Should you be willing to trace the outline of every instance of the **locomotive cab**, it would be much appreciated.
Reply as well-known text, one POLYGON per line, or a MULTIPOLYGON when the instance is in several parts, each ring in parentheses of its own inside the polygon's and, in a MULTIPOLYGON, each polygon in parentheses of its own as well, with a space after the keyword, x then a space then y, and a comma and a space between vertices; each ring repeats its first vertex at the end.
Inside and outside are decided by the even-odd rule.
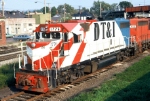
POLYGON ((51 83, 53 80, 51 78, 53 74, 53 77, 57 77, 55 76, 56 74, 52 71, 56 71, 59 67, 59 65, 63 60, 61 57, 68 55, 68 47, 69 43, 68 38, 68 33, 69 33, 64 27, 62 30, 62 28, 59 24, 58 27, 54 24, 54 27, 48 27, 49 24, 45 24, 47 25, 41 25, 35 29, 37 30, 34 31, 35 37, 35 39, 32 43, 31 41, 27 42, 26 43, 27 47, 26 48, 27 51, 25 56, 24 54, 23 65, 21 66, 20 64, 20 72, 17 72, 16 75, 16 80, 17 82, 16 87, 20 89, 27 90, 44 93, 48 91, 49 90, 48 86, 49 87, 55 86, 51 83))

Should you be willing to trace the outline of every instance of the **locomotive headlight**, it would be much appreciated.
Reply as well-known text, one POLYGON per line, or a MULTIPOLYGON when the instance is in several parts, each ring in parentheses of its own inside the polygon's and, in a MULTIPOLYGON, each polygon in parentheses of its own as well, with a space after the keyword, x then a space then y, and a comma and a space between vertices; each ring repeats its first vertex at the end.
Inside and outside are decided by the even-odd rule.
POLYGON ((36 45, 37 44, 33 43, 31 45, 33 49, 36 45))

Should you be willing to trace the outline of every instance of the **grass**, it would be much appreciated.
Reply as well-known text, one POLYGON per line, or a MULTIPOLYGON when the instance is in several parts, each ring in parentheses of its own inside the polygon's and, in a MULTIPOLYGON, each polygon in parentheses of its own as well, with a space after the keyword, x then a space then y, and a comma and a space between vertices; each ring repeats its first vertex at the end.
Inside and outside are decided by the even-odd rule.
POLYGON ((129 68, 127 69, 122 73, 116 74, 114 78, 114 79, 107 81, 106 82, 102 84, 100 88, 96 88, 88 92, 83 92, 77 96, 73 98, 70 100, 68 101, 150 101, 150 65, 150 56, 148 56, 146 57, 140 61, 134 64, 129 68))
MULTIPOLYGON (((0 67, 0 89, 5 87, 8 86, 14 86, 15 84, 14 71, 13 66, 14 68, 14 64, 8 64, 6 65, 2 65, 4 66, 0 67)), ((18 69, 18 63, 15 63, 15 68, 18 69)))

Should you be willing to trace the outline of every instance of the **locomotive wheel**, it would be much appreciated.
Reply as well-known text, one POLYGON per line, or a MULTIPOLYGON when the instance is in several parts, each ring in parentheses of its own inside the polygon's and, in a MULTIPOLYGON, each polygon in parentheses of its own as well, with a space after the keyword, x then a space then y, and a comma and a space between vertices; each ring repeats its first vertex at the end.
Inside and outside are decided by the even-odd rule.
POLYGON ((61 85, 61 79, 59 78, 57 78, 57 86, 61 85))
POLYGON ((66 76, 66 81, 65 79, 66 83, 70 83, 71 81, 71 75, 69 74, 67 75, 66 76))
POLYGON ((117 55, 117 60, 119 61, 123 61, 124 58, 123 57, 120 53, 118 54, 117 55))
POLYGON ((150 44, 148 44, 148 49, 150 49, 150 44))
POLYGON ((130 55, 128 51, 125 51, 125 56, 129 57, 129 55, 130 55))
POLYGON ((84 76, 84 69, 81 69, 81 76, 84 76))
POLYGON ((79 78, 83 76, 84 76, 84 72, 83 69, 78 69, 77 72, 76 76, 79 78))

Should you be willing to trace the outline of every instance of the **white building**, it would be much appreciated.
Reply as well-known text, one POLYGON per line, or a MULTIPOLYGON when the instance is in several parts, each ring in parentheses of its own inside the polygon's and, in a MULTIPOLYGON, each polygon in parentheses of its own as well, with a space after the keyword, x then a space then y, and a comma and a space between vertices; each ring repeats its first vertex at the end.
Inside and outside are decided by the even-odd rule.
POLYGON ((13 34, 14 35, 25 34, 29 34, 33 32, 33 31, 36 27, 36 25, 35 18, 6 18, 5 21, 5 25, 6 33, 13 34))

